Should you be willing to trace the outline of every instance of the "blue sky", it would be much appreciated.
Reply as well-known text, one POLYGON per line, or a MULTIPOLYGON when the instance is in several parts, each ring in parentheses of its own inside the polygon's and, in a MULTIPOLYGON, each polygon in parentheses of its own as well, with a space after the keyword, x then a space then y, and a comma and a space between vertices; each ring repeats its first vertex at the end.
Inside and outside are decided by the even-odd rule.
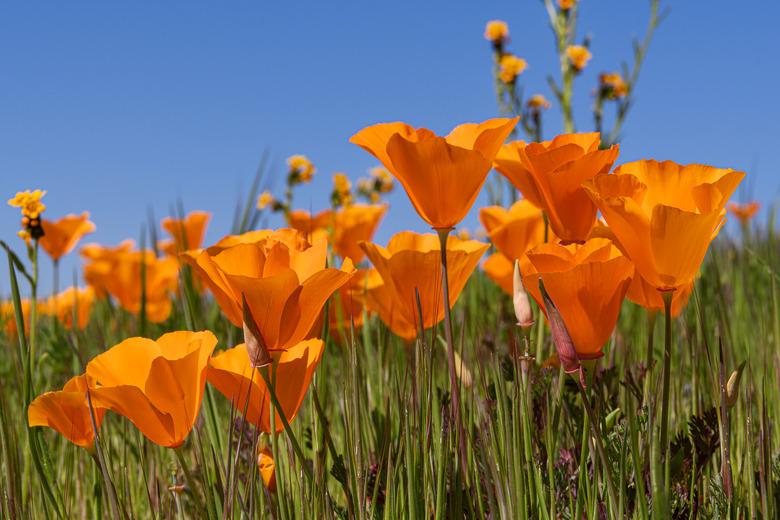
MULTIPOLYGON (((368 124, 397 119, 443 132, 461 122, 482 120, 496 115, 489 44, 482 37, 485 21, 499 17, 510 24, 512 50, 530 62, 523 78, 526 91, 549 94, 545 77, 556 70, 554 46, 541 1, 437 2, 126 2, 14 2, 0 6, 0 193, 5 200, 19 189, 46 188, 47 217, 54 218, 70 212, 90 211, 98 229, 88 240, 114 244, 128 237, 136 239, 149 207, 161 218, 180 197, 187 209, 205 209, 215 214, 206 239, 211 242, 228 232, 236 199, 249 185, 262 152, 267 147, 281 177, 286 156, 302 152, 314 161, 319 171, 314 183, 298 194, 298 207, 322 209, 332 173, 344 170, 354 179, 376 164, 372 157, 347 141, 350 135, 368 124)), ((774 24, 780 14, 777 2, 761 2, 761 9, 727 0, 666 0, 671 12, 654 39, 638 88, 636 105, 625 127, 620 162, 642 158, 668 159, 744 169, 751 174, 738 198, 756 197, 767 205, 777 197, 780 159, 774 151, 780 131, 780 109, 775 92, 779 73, 774 24)), ((578 130, 591 130, 591 94, 599 71, 616 70, 630 55, 631 38, 644 34, 649 4, 644 0, 583 0, 579 35, 591 34, 594 59, 576 84, 578 130)), ((400 229, 426 230, 400 189, 390 197, 391 209, 376 238, 382 243, 400 229)), ((0 206, 0 237, 17 246, 18 210, 0 206)), ((560 114, 555 106, 546 114, 547 137, 560 129, 560 114)), ((63 262, 63 279, 69 280, 80 259, 75 253, 63 262)), ((48 286, 49 262, 43 264, 44 289, 48 286)), ((464 226, 476 227, 476 207, 464 226)), ((6 277, 0 277, 0 293, 8 292, 6 277)))

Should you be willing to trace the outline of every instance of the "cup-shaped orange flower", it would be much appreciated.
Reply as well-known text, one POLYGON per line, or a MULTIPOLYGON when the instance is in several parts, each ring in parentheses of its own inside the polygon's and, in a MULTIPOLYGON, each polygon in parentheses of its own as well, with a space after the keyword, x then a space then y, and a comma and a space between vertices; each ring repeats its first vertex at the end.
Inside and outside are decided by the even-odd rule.
POLYGON ((58 220, 54 221, 43 219, 41 222, 43 228, 44 234, 40 241, 40 245, 53 260, 57 261, 63 256, 69 253, 83 236, 95 231, 95 224, 89 220, 89 213, 85 212, 80 215, 70 214, 58 220))
MULTIPOLYGON (((650 311, 664 312, 665 308, 662 293, 646 281, 642 277, 639 273, 635 273, 626 295, 626 298, 636 304, 641 306, 650 311)), ((677 317, 686 306, 693 289, 694 284, 690 283, 679 288, 673 292, 671 304, 671 317, 677 317)))
MULTIPOLYGON (((271 432, 271 398, 261 374, 251 366, 247 346, 243 343, 233 348, 222 352, 212 358, 208 370, 208 382, 228 399, 234 408, 250 422, 265 432, 271 432)), ((321 359, 324 347, 323 341, 315 338, 303 341, 287 349, 272 353, 276 381, 274 390, 286 418, 291 423, 298 412, 314 373, 321 359)), ((282 420, 277 412, 274 424, 276 432, 281 432, 284 428, 282 420)))
POLYGON ((137 314, 141 309, 142 291, 142 271, 145 278, 146 315, 149 321, 157 323, 166 320, 172 308, 171 295, 178 288, 178 261, 173 257, 158 258, 150 251, 127 251, 122 250, 106 252, 85 266, 84 271, 85 280, 94 287, 97 294, 111 294, 126 311, 137 314))
POLYGON ((508 295, 513 296, 513 263, 500 251, 489 256, 482 265, 485 274, 508 295))
POLYGON ((276 486, 275 463, 272 452, 266 447, 258 446, 257 460, 258 470, 267 489, 272 492, 276 491, 276 486))
POLYGON ((333 210, 327 209, 316 214, 312 214, 304 210, 292 210, 286 216, 289 227, 298 231, 305 237, 312 241, 320 236, 320 232, 325 232, 329 230, 333 224, 333 210))
POLYGON ((91 310, 95 297, 95 292, 92 287, 80 288, 71 287, 49 298, 43 305, 39 304, 41 313, 55 317, 66 329, 73 329, 75 315, 77 328, 81 330, 85 328, 89 320, 91 310))
MULTIPOLYGON (((94 442, 94 431, 87 398, 87 391, 92 382, 88 380, 88 376, 83 374, 72 378, 65 384, 62 390, 43 393, 31 402, 27 410, 29 426, 46 426, 57 431, 72 443, 84 448, 91 449, 94 442)), ((95 425, 99 431, 106 410, 93 402, 93 409, 95 425)))
POLYGON ((752 201, 744 204, 736 203, 730 203, 728 206, 728 211, 738 219, 743 226, 749 223, 752 218, 757 214, 761 207, 760 203, 756 201, 752 201))
POLYGON ((600 133, 583 133, 558 135, 554 140, 537 143, 526 143, 522 141, 514 141, 503 146, 496 157, 495 166, 498 171, 510 180, 526 199, 544 211, 548 218, 551 229, 562 242, 584 242, 596 221, 597 209, 580 185, 597 175, 609 172, 619 153, 619 146, 615 145, 605 150, 600 150, 600 133))
POLYGON ((359 242, 371 240, 387 210, 387 206, 383 204, 368 205, 364 204, 353 204, 335 212, 332 236, 332 242, 334 251, 343 258, 349 258, 356 264, 360 263, 365 255, 363 251, 359 246, 359 242))
POLYGON ((610 175, 600 175, 583 185, 600 210, 616 243, 633 262, 639 274, 652 286, 660 290, 673 290, 692 283, 705 256, 710 243, 720 230, 725 218, 725 204, 744 176, 744 172, 701 165, 682 165, 669 161, 642 160, 621 165, 610 175))
MULTIPOLYGON (((10 337, 16 337, 18 331, 17 326, 13 301, 5 301, 0 304, 0 322, 4 325, 6 334, 10 337)), ((20 301, 24 325, 25 333, 29 332, 30 320, 30 315, 31 307, 30 300, 25 298, 20 301)))
POLYGON ((544 222, 541 210, 525 198, 513 204, 508 210, 499 206, 491 206, 480 209, 479 216, 480 221, 487 232, 489 238, 498 251, 511 261, 519 259, 530 249, 544 242, 544 222))
POLYGON ((596 238, 581 244, 562 245, 549 243, 538 246, 530 251, 520 260, 524 286, 541 308, 545 308, 539 285, 540 278, 560 314, 572 340, 578 357, 582 359, 600 358, 602 348, 614 330, 622 303, 634 272, 634 267, 608 239, 596 238))
POLYGON ((161 224, 162 227, 170 236, 172 240, 164 242, 162 248, 165 253, 172 256, 185 251, 199 249, 203 241, 208 224, 211 218, 211 214, 204 211, 193 211, 181 219, 169 217, 162 219, 161 224))
MULTIPOLYGON (((440 259, 441 252, 439 236, 433 234, 420 234, 407 231, 393 235, 386 248, 375 244, 364 242, 361 245, 382 279, 382 283, 369 283, 366 303, 395 334, 407 340, 414 339, 418 330, 418 308, 416 303, 415 288, 419 294, 423 319, 422 329, 429 328, 438 324, 444 317, 444 305, 441 298, 442 274, 440 259)), ((449 275, 449 300, 453 306, 480 259, 489 246, 477 241, 460 239, 450 235, 447 244, 447 256, 449 275)))
POLYGON ((417 129, 401 122, 378 124, 365 128, 351 137, 350 141, 360 146, 373 155, 395 176, 404 188, 418 214, 435 229, 448 229, 458 224, 469 211, 483 185, 498 151, 517 123, 518 119, 495 118, 479 124, 469 123, 458 126, 445 137, 441 137, 424 128, 417 129))
POLYGON ((113 411, 127 418, 151 441, 161 446, 175 448, 182 444, 193 427, 199 413, 206 382, 206 371, 211 354, 217 343, 216 337, 209 331, 196 332, 180 331, 165 334, 156 340, 138 337, 128 339, 97 356, 87 364, 87 375, 95 381, 91 395, 94 404, 113 411))
POLYGON ((329 309, 329 334, 341 343, 349 342, 353 324, 356 331, 363 325, 363 317, 365 294, 369 285, 369 269, 359 269, 349 281, 338 290, 331 302, 329 309))
POLYGON ((339 288, 348 282, 354 271, 351 261, 346 259, 341 269, 326 268, 327 242, 319 239, 312 245, 286 230, 267 234, 255 243, 240 243, 232 246, 209 248, 198 253, 186 254, 181 257, 193 267, 193 271, 210 289, 226 317, 237 326, 243 326, 243 301, 245 297, 250 311, 256 322, 267 351, 284 350, 298 343, 307 337, 328 298, 339 288))

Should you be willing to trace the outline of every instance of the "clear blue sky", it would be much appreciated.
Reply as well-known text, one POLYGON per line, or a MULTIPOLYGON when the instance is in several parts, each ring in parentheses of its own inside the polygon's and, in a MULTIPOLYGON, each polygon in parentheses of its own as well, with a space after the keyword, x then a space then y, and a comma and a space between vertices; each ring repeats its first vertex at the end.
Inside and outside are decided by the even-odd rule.
MULTIPOLYGON (((300 192, 297 203, 307 209, 325 207, 332 173, 345 170, 354 180, 376 162, 347 139, 354 131, 378 121, 399 120, 445 132, 460 122, 482 120, 496 115, 489 44, 482 37, 485 22, 496 17, 510 22, 511 49, 528 60, 530 67, 522 77, 527 91, 548 93, 545 77, 557 68, 552 39, 541 1, 463 2, 432 1, 356 2, 187 2, 9 2, 0 7, 0 190, 3 200, 26 188, 47 188, 48 218, 88 209, 99 230, 87 239, 112 245, 127 237, 137 238, 149 205, 160 218, 179 197, 188 209, 203 209, 215 213, 206 241, 214 241, 228 231, 237 196, 248 187, 264 147, 269 149, 281 176, 286 156, 303 152, 315 162, 319 172, 312 186, 300 192)), ((620 161, 653 158, 727 166, 751 171, 743 197, 755 196, 768 205, 778 193, 780 109, 775 88, 780 77, 775 27, 780 8, 775 1, 748 5, 730 0, 666 0, 672 12, 658 32, 643 70, 636 105, 625 128, 620 161)), ((643 35, 648 14, 647 0, 583 0, 579 34, 591 33, 594 58, 576 86, 578 129, 590 130, 591 93, 599 71, 616 70, 629 55, 632 36, 643 35)), ((383 242, 400 229, 425 230, 400 189, 390 197, 391 209, 376 238, 383 242)), ((17 209, 0 206, 0 237, 19 247, 17 209)), ((560 129, 557 106, 547 113, 547 136, 560 129)), ((80 259, 74 254, 64 262, 62 280, 69 280, 80 259)), ((43 264, 44 289, 49 286, 49 260, 43 264)), ((476 227, 476 207, 464 226, 476 227)), ((0 293, 8 294, 7 277, 1 276, 0 293)))

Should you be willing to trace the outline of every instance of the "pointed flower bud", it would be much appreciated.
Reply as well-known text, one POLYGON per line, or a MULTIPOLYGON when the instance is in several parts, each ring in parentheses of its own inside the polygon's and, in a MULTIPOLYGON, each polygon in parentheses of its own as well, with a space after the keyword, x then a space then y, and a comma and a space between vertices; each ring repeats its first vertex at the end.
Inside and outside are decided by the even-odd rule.
POLYGON ((246 299, 246 296, 242 294, 243 329, 244 335, 244 339, 251 366, 254 368, 260 368, 271 364, 272 359, 266 347, 264 340, 250 309, 246 299))
POLYGON ((530 304, 529 299, 522 282, 522 277, 519 265, 519 261, 515 260, 514 264, 513 281, 513 303, 515 315, 517 319, 517 323, 521 328, 526 329, 533 325, 533 317, 530 304))
POLYGON ((585 388, 585 373, 576 351, 574 344, 563 320, 560 313, 548 294, 540 276, 539 281, 539 286, 549 323, 553 340, 560 362, 566 373, 570 374, 578 372, 580 384, 585 388))
POLYGON ((733 407, 737 402, 739 394, 739 389, 742 373, 745 366, 745 361, 739 365, 739 366, 731 375, 728 380, 726 387, 726 403, 728 407, 733 407))

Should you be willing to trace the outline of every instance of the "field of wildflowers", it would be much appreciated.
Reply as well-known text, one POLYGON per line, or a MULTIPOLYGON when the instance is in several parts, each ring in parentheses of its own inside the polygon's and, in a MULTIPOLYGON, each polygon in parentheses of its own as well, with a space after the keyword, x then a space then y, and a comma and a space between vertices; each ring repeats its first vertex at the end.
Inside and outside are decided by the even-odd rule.
POLYGON ((528 64, 510 51, 509 27, 499 19, 487 22, 484 35, 494 59, 494 81, 500 117, 459 125, 445 135, 401 122, 371 124, 345 137, 378 161, 367 177, 354 181, 339 172, 320 213, 297 208, 295 191, 318 174, 314 163, 304 155, 288 157, 282 193, 261 190, 260 176, 236 208, 233 228, 214 244, 203 243, 211 213, 178 209, 169 217, 148 223, 140 237, 108 245, 85 243, 96 227, 87 212, 57 218, 46 211, 46 200, 58 194, 37 189, 16 193, 7 203, 21 212, 20 236, 1 241, 11 292, 0 306, 0 508, 3 518, 572 518, 777 518, 780 514, 780 387, 779 256, 773 213, 764 227, 753 221, 759 204, 730 201, 746 174, 730 168, 652 160, 621 161, 621 128, 632 107, 640 69, 664 13, 657 0, 650 0, 649 25, 622 72, 603 72, 593 92, 593 131, 575 131, 573 85, 592 57, 587 40, 577 40, 577 0, 544 0, 560 63, 560 76, 549 80, 551 94, 523 97, 522 78, 528 64), (383 199, 392 190, 403 190, 430 234, 398 230, 386 244, 375 243, 373 234, 393 210, 383 199), (482 228, 472 236, 458 227, 485 189, 491 204, 478 209, 482 228), (82 258, 81 280, 59 279, 59 260, 72 253, 82 258), (559 108, 565 134, 547 136, 542 124, 559 108), (271 213, 285 218, 285 227, 263 230, 260 221, 271 213), (723 226, 729 216, 741 224, 739 236, 728 236, 723 226), (39 280, 51 275, 53 292, 41 295, 39 280), (40 269, 46 255, 53 262, 52 274, 40 269))

